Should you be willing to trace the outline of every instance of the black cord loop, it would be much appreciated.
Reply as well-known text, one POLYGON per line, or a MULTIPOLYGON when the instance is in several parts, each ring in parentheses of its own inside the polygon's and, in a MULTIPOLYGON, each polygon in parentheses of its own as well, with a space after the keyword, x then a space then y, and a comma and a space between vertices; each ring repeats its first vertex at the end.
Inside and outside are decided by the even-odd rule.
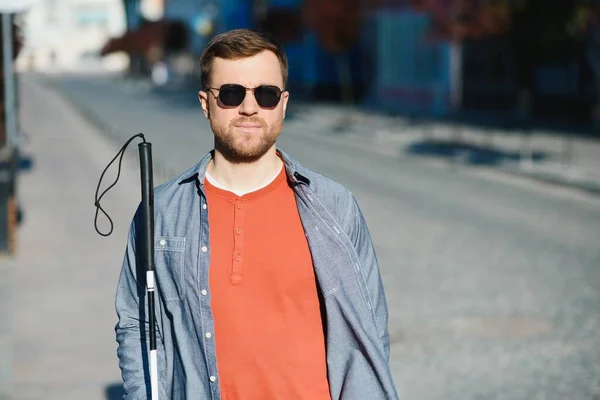
POLYGON ((111 161, 104 170, 101 175, 96 189, 94 205, 96 208, 94 223, 96 231, 101 235, 106 237, 110 235, 113 231, 114 225, 112 220, 105 210, 101 207, 100 202, 102 198, 110 189, 116 185, 119 179, 121 171, 121 165, 124 154, 127 147, 131 141, 137 137, 140 137, 145 144, 146 141, 144 136, 141 132, 131 137, 122 147, 117 154, 111 161), (117 158, 119 158, 117 178, 115 180, 108 188, 104 190, 99 197, 98 194, 102 180, 104 176, 108 169, 117 158), (101 232, 98 228, 98 216, 100 210, 105 215, 108 220, 110 224, 110 229, 108 233, 101 232))

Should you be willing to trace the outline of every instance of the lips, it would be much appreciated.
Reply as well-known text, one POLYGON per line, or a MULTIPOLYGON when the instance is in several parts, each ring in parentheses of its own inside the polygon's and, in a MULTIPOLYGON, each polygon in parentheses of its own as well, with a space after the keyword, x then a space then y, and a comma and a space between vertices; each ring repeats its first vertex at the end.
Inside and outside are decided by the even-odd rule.
POLYGON ((230 123, 230 126, 239 129, 245 129, 252 130, 266 128, 267 124, 261 119, 255 117, 253 118, 242 117, 235 120, 230 123))

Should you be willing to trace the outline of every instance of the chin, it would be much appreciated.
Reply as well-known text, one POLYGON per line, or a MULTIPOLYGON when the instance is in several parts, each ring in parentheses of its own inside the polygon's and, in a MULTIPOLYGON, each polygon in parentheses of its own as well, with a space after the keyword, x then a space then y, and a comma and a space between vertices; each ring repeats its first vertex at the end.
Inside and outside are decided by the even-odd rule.
POLYGON ((257 152, 233 151, 228 153, 224 154, 224 157, 230 162, 234 164, 247 164, 254 163, 260 160, 264 156, 265 152, 257 152))
POLYGON ((268 152, 268 149, 261 148, 253 146, 251 147, 245 146, 247 147, 239 147, 234 149, 233 153, 239 158, 246 158, 254 160, 260 159, 262 157, 268 152))
POLYGON ((267 153, 272 146, 266 144, 259 138, 253 137, 249 138, 240 139, 228 144, 223 142, 223 146, 218 146, 226 158, 233 162, 240 163, 247 163, 257 161, 267 153))
POLYGON ((256 133, 240 132, 234 128, 221 135, 217 134, 215 136, 216 140, 215 145, 217 149, 223 154, 226 159, 233 163, 252 163, 258 161, 274 147, 278 135, 271 135, 263 129, 256 133))

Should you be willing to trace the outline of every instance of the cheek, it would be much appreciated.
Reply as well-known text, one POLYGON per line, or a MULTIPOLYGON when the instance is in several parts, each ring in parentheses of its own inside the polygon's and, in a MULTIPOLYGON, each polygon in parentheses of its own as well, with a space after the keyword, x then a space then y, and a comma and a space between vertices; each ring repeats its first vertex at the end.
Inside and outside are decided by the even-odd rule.
POLYGON ((283 108, 277 108, 279 109, 275 110, 262 117, 269 126, 278 123, 282 121, 284 117, 284 113, 283 108))
POLYGON ((220 126, 228 126, 229 122, 236 116, 234 115, 230 115, 229 110, 225 110, 218 108, 217 110, 213 109, 210 114, 210 120, 214 123, 218 124, 220 126))

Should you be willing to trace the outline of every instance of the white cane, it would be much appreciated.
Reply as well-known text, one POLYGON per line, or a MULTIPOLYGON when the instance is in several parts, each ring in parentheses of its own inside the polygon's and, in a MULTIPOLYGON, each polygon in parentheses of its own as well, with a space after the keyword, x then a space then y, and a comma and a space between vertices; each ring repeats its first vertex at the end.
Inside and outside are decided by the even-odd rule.
POLYGON ((142 226, 140 239, 141 251, 140 256, 145 273, 147 294, 148 310, 149 361, 150 372, 151 400, 158 400, 158 367, 156 337, 155 292, 154 257, 154 199, 151 143, 145 141, 144 135, 140 133, 130 138, 104 170, 99 180, 95 198, 96 213, 95 220, 96 231, 103 236, 109 236, 113 230, 113 222, 100 205, 100 200, 106 192, 116 185, 120 175, 121 162, 126 148, 135 137, 142 137, 143 143, 138 143, 140 160, 141 178, 141 210, 142 226), (112 163, 119 157, 119 170, 115 182, 110 186, 99 196, 98 195, 102 178, 112 163), (109 219, 110 229, 108 233, 103 233, 98 230, 97 221, 99 210, 109 219))
POLYGON ((142 261, 144 269, 146 272, 146 282, 148 301, 149 343, 150 345, 149 355, 150 363, 150 379, 152 395, 152 400, 158 400, 158 381, 156 339, 155 304, 154 248, 154 209, 152 160, 151 143, 148 142, 138 143, 140 158, 142 197, 142 261))

